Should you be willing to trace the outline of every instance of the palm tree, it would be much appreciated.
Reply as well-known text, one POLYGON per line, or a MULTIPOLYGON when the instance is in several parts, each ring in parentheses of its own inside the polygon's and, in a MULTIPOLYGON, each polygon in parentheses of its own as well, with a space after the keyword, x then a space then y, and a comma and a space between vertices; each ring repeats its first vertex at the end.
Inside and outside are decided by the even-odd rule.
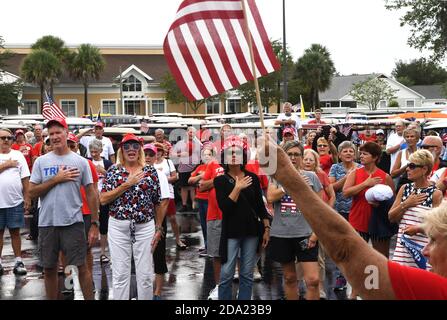
MULTIPOLYGON (((54 36, 48 35, 40 38, 31 46, 32 50, 36 50, 41 49, 45 50, 48 52, 53 54, 60 62, 63 69, 66 68, 69 59, 70 53, 69 49, 65 47, 65 42, 61 39, 54 36)), ((53 95, 53 88, 54 82, 50 81, 49 85, 49 89, 52 97, 53 95)))
POLYGON ((304 55, 297 61, 294 78, 301 80, 304 84, 310 88, 310 94, 313 107, 319 107, 319 92, 327 90, 330 86, 332 77, 336 71, 334 64, 327 49, 323 46, 318 44, 313 44, 310 48, 305 50, 304 55))
POLYGON ((38 85, 40 87, 41 99, 41 107, 43 104, 43 95, 44 89, 47 89, 52 86, 62 74, 62 64, 53 54, 43 49, 38 49, 32 51, 24 60, 21 69, 21 76, 24 81, 38 85))
POLYGON ((69 59, 68 68, 71 77, 76 80, 82 80, 84 88, 84 113, 88 115, 88 89, 91 79, 99 80, 100 75, 104 69, 106 64, 104 59, 101 54, 99 49, 89 44, 83 44, 78 48, 77 52, 72 54, 69 59))

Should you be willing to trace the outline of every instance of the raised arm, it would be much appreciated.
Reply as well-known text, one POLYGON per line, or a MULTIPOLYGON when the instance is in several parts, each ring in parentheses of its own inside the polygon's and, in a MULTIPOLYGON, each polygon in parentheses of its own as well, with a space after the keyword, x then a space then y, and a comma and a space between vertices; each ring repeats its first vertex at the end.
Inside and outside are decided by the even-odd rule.
MULTIPOLYGON (((270 156, 271 162, 276 155, 277 167, 275 177, 297 204, 312 229, 316 234, 328 253, 346 277, 353 288, 359 293, 362 298, 371 299, 394 299, 395 295, 392 289, 388 272, 387 259, 368 245, 345 220, 319 198, 311 189, 294 168, 285 153, 281 149, 269 142, 271 149, 277 153, 270 156), (372 271, 377 278, 378 289, 371 289, 368 285, 372 271)), ((262 159, 261 163, 265 163, 262 159)))

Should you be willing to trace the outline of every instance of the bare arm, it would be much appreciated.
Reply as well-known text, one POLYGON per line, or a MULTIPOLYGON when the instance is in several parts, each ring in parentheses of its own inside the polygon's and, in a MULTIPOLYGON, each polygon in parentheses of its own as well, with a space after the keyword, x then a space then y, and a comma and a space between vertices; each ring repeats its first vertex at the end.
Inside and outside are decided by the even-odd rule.
POLYGON ((324 189, 326 193, 329 198, 328 200, 328 204, 330 207, 334 207, 335 202, 336 198, 334 189, 333 188, 332 184, 327 185, 324 189))
POLYGON ((28 177, 21 179, 22 183, 23 192, 24 202, 24 208, 25 212, 30 210, 31 206, 31 199, 29 195, 29 177, 28 177))
POLYGON ((267 194, 266 198, 268 203, 273 203, 280 200, 285 194, 282 190, 281 188, 277 188, 274 184, 270 183, 268 187, 267 194))
POLYGON ((395 223, 399 223, 401 219, 407 208, 407 204, 402 203, 402 197, 405 186, 402 186, 399 191, 391 208, 389 211, 388 216, 390 222, 395 223))
POLYGON ((395 153, 396 152, 400 150, 401 146, 401 144, 398 144, 398 145, 391 147, 390 147, 386 149, 386 153, 390 155, 395 153))
POLYGON ((214 189, 214 179, 211 179, 207 180, 202 180, 200 184, 199 189, 200 192, 204 192, 212 189, 213 187, 214 189))
MULTIPOLYGON (((270 142, 270 150, 276 150, 277 170, 275 176, 278 182, 282 184, 288 193, 299 206, 301 211, 314 232, 318 235, 319 240, 324 246, 327 252, 342 271, 354 289, 359 293, 361 297, 368 299, 396 299, 390 281, 388 272, 387 259, 368 245, 343 218, 321 200, 315 192, 313 192, 307 184, 293 167, 283 150, 279 149, 270 142), (370 276, 368 271, 371 266, 376 267, 379 284, 379 289, 367 289, 365 284, 370 276)), ((261 164, 265 162, 261 158, 261 164)))
POLYGON ((35 199, 39 197, 45 196, 52 188, 58 184, 70 181, 74 181, 80 174, 78 169, 68 169, 60 168, 57 175, 50 179, 45 182, 38 184, 30 183, 29 194, 30 198, 35 199))
POLYGON ((337 181, 335 177, 329 177, 329 179, 333 187, 334 191, 342 191, 344 185, 348 175, 345 175, 343 178, 337 181))
POLYGON ((403 150, 399 152, 397 156, 391 172, 391 176, 394 178, 401 176, 406 170, 407 165, 401 168, 402 151, 403 152, 405 152, 405 150, 403 150))

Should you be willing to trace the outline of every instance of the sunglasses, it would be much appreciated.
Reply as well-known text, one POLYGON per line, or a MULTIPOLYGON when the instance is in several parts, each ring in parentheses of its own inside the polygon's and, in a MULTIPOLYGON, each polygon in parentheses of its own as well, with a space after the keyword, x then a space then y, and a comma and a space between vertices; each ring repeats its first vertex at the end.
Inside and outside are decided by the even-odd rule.
POLYGON ((136 142, 132 142, 134 143, 125 143, 123 146, 124 151, 130 151, 132 149, 136 151, 137 150, 139 150, 140 146, 140 144, 136 142))
POLYGON ((147 156, 152 157, 153 157, 157 154, 155 152, 151 151, 146 151, 145 154, 146 158, 147 156))
POLYGON ((439 146, 433 145, 422 145, 421 148, 424 149, 428 149, 437 147, 439 146))
POLYGON ((291 157, 298 158, 302 156, 302 154, 300 153, 287 153, 288 157, 293 158, 291 157))
POLYGON ((329 146, 325 144, 321 144, 316 146, 319 148, 327 147, 329 146))
POLYGON ((422 165, 418 165, 414 163, 409 163, 407 167, 411 170, 413 170, 417 168, 421 168, 424 166, 422 165))
POLYGON ((6 141, 6 140, 11 141, 13 140, 13 137, 11 136, 2 136, 4 137, 0 137, 1 140, 6 141))

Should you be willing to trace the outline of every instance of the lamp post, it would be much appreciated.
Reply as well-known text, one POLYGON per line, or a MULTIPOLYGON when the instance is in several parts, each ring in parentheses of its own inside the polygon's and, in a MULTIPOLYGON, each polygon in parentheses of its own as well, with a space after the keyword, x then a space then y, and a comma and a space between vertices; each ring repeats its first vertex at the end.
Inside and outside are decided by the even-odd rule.
POLYGON ((287 62, 287 53, 286 32, 286 19, 285 4, 285 0, 283 0, 283 100, 284 102, 288 101, 288 82, 287 75, 288 77, 287 62))

